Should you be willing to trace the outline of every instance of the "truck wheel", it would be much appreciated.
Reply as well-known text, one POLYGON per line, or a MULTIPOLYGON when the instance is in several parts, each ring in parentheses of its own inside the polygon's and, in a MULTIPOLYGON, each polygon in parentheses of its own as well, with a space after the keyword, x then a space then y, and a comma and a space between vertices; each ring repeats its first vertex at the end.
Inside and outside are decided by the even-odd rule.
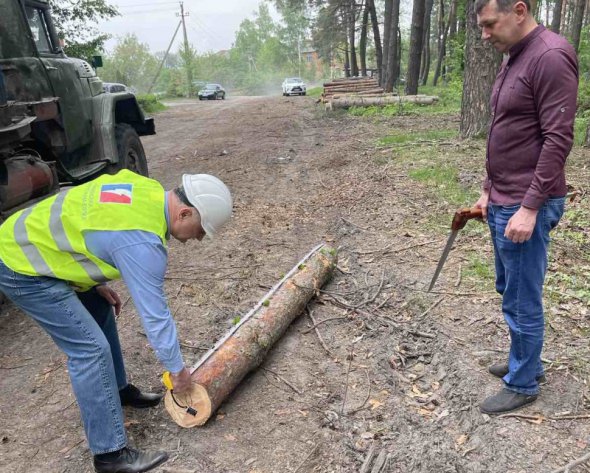
POLYGON ((144 176, 148 176, 148 168, 145 153, 142 144, 138 135, 134 128, 125 123, 115 125, 115 136, 119 160, 118 162, 110 166, 109 172, 113 174, 123 169, 127 169, 144 176))

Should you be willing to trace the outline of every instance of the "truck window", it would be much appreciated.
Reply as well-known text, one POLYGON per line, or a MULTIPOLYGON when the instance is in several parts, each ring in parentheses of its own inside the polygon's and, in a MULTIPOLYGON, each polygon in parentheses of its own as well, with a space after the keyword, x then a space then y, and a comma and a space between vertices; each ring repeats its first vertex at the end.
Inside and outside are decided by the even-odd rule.
POLYGON ((30 57, 35 55, 31 42, 28 37, 28 29, 22 18, 19 2, 6 0, 0 0, 0 59, 7 59, 23 57, 30 57))
POLYGON ((30 29, 39 53, 49 53, 53 52, 53 48, 51 44, 47 26, 43 10, 26 5, 25 9, 30 29))

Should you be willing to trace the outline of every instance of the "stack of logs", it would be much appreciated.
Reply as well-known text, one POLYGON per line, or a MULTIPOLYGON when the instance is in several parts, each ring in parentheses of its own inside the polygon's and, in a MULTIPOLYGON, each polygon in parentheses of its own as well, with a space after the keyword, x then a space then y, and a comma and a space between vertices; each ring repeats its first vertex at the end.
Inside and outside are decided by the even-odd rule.
POLYGON ((335 79, 331 82, 324 83, 324 91, 322 95, 322 98, 324 102, 333 98, 338 98, 343 95, 350 95, 350 94, 367 96, 383 94, 384 89, 380 87, 376 79, 369 77, 361 77, 357 78, 351 78, 335 79))
POLYGON ((438 101, 438 97, 434 96, 416 95, 399 96, 395 93, 385 93, 383 88, 381 88, 375 78, 367 77, 355 77, 351 78, 334 79, 330 82, 324 83, 324 90, 318 102, 324 103, 327 110, 332 110, 335 108, 348 108, 354 106, 360 107, 365 106, 382 106, 391 104, 406 103, 416 103, 426 105, 432 104, 438 101))

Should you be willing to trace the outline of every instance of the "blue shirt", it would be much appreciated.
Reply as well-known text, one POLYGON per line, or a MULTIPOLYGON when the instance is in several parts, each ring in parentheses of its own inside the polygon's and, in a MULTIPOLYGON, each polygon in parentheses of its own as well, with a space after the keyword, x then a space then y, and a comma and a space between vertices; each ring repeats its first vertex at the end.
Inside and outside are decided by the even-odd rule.
MULTIPOLYGON (((134 230, 130 231, 93 231, 85 233, 85 242, 89 251, 97 257, 118 269, 128 289, 140 316, 149 341, 158 358, 167 369, 173 373, 178 373, 184 366, 177 335, 176 326, 169 309, 164 290, 164 280, 167 264, 167 250, 157 235, 145 231, 134 230)), ((166 222, 170 228, 167 199, 165 208, 166 222)))

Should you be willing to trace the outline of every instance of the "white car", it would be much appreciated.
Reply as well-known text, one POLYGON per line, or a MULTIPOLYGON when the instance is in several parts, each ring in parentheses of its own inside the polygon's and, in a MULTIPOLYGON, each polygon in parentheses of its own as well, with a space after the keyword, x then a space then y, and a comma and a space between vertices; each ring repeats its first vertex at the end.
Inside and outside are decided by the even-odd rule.
POLYGON ((283 81, 282 86, 283 96, 287 96, 296 94, 297 95, 306 95, 306 85, 302 79, 298 77, 292 78, 287 78, 283 81))

